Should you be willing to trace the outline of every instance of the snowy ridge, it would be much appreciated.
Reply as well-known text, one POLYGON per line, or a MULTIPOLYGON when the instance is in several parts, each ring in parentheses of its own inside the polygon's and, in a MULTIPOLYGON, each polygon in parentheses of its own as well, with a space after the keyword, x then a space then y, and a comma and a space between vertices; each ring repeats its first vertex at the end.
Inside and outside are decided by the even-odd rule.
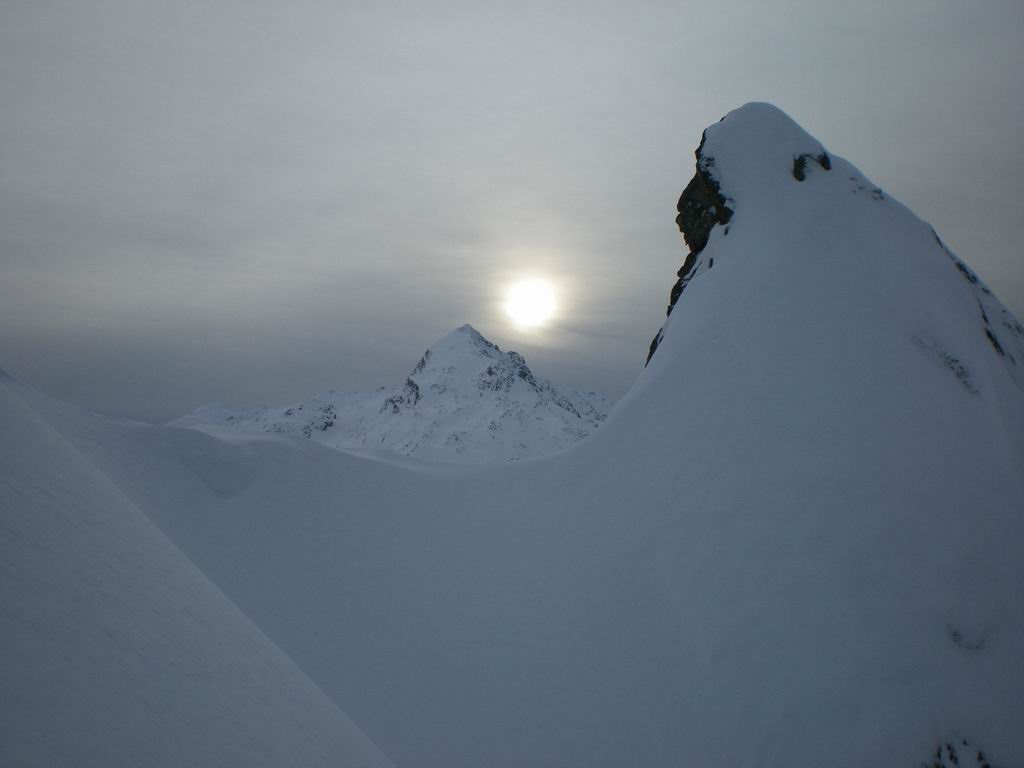
POLYGON ((233 605, 49 420, 60 420, 51 403, 0 372, 0 691, 0 764, 7 766, 228 766, 389 766, 389 762, 310 680, 233 605))
POLYGON ((518 352, 504 352, 469 325, 462 326, 430 346, 402 385, 369 393, 330 392, 300 403, 278 408, 233 409, 208 405, 170 423, 175 426, 211 426, 286 434, 299 434, 335 449, 380 449, 431 460, 478 464, 506 461, 554 453, 588 436, 605 419, 610 406, 604 398, 593 392, 586 393, 536 377, 518 352))

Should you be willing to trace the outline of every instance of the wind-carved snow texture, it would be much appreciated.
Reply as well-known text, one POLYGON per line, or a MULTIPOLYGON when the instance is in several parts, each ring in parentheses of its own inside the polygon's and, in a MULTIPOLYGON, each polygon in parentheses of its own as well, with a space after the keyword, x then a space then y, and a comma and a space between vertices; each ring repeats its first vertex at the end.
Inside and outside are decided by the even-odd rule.
MULTIPOLYGON (((681 766, 974 766, 1024 766, 1024 471, 1024 394, 1014 376, 1024 352, 1011 315, 936 244, 931 228, 832 152, 825 170, 821 144, 770 104, 747 104, 706 130, 702 153, 723 202, 692 209, 707 231, 698 269, 666 320, 655 355, 594 435, 550 456, 480 468, 329 450, 316 441, 264 433, 120 424, 26 394, 33 416, 88 462, 89 483, 27 422, 1 428, 0 493, 17 488, 0 521, 17 521, 16 537, 0 530, 0 596, 16 595, 2 607, 21 632, 12 664, 0 664, 0 728, 13 710, 44 758, 49 723, 82 723, 73 736, 118 737, 121 712, 149 711, 169 661, 224 676, 187 678, 216 705, 201 711, 247 736, 266 719, 294 723, 289 702, 309 700, 309 691, 266 684, 236 729, 222 682, 236 682, 229 703, 252 695, 244 669, 195 658, 203 643, 152 645, 164 615, 171 639, 188 632, 191 603, 133 601, 120 612, 125 631, 137 613, 140 633, 89 634, 100 671, 117 675, 114 700, 49 669, 82 640, 67 594, 81 574, 86 592, 118 594, 132 585, 137 570, 101 566, 126 559, 146 573, 163 573, 171 544, 235 605, 397 764, 411 768, 681 766), (114 534, 127 528, 125 503, 165 531, 164 556, 137 559, 114 534), (35 560, 32 520, 64 544, 58 555, 95 551, 98 567, 68 575, 59 556, 35 560), (89 512, 53 519, 72 490, 89 512), (802 182, 793 175, 795 159, 806 155, 802 182)), ((438 387, 466 392, 465 370, 436 345, 405 385, 373 395, 375 414, 392 395, 400 414, 424 408, 438 387)), ((460 346, 476 362, 470 391, 533 391, 518 361, 460 346)), ((189 732, 216 736, 175 705, 165 719, 187 759, 189 732)), ((247 765, 248 740, 219 745, 223 764, 247 765)), ((143 759, 160 733, 158 712, 133 744, 143 759)), ((311 723, 301 742, 321 745, 333 726, 328 718, 311 723)), ((308 764, 288 754, 277 764, 308 764)))
POLYGON ((206 406, 171 423, 178 426, 219 427, 284 434, 300 434, 319 443, 338 449, 378 449, 431 460, 476 464, 496 463, 553 453, 572 445, 593 432, 605 418, 611 405, 600 395, 553 383, 535 376, 522 356, 515 351, 504 352, 469 325, 464 325, 429 347, 402 386, 370 393, 331 392, 294 405, 280 408, 230 409, 219 406, 206 406))

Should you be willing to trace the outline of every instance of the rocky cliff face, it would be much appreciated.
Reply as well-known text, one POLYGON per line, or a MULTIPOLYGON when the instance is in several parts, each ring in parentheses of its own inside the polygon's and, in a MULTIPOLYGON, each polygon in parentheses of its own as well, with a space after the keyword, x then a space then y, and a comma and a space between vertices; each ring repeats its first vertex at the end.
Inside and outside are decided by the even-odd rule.
MULTIPOLYGON (((677 280, 671 290, 666 315, 670 315, 677 301, 688 283, 696 273, 698 256, 707 244, 712 229, 716 224, 727 225, 732 217, 733 211, 720 189, 718 181, 713 175, 714 159, 703 154, 706 136, 705 132, 696 151, 696 173, 678 199, 676 223, 689 250, 682 266, 677 273, 677 280)), ((647 358, 648 363, 656 350, 661 338, 660 331, 652 341, 647 358)))

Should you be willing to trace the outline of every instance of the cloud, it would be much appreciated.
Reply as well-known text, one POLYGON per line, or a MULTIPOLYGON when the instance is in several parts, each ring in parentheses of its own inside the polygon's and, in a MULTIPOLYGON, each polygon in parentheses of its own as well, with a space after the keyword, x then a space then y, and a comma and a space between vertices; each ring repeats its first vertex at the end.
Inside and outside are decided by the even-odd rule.
POLYGON ((464 322, 522 347, 541 374, 618 396, 629 384, 658 325, 683 251, 673 223, 675 199, 692 173, 693 151, 704 126, 748 99, 770 99, 927 219, 1019 315, 1024 313, 1024 278, 1019 267, 1016 205, 1022 196, 1024 107, 1017 97, 1024 12, 1018 3, 991 4, 984 15, 957 3, 697 3, 419 4, 42 2, 5 4, 0 12, 0 94, 6 107, 0 127, 0 364, 58 396, 111 412, 160 420, 212 399, 240 402, 300 397, 323 386, 358 387, 391 382, 438 336, 464 322), (562 336, 519 338, 497 315, 495 294, 519 271, 542 266, 570 290, 562 336))

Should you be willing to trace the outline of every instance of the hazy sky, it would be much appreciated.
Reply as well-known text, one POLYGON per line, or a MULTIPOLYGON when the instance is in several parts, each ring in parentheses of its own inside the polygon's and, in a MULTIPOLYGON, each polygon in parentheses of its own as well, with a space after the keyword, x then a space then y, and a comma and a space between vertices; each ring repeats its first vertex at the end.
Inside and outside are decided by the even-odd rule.
POLYGON ((620 397, 641 367, 685 252, 674 222, 676 199, 693 172, 693 153, 703 128, 747 100, 770 100, 930 223, 1020 317, 1024 317, 1021 204, 1024 199, 1024 2, 907 1, 422 3, 350 2, 185 2, 0 0, 0 367, 51 394, 105 413, 161 421, 210 400, 241 404, 297 400, 331 387, 357 389, 400 382, 432 340, 468 321, 501 346, 520 350, 538 374, 620 397), (499 302, 510 281, 530 274, 550 277, 562 295, 560 317, 542 332, 519 333, 505 320, 499 302))

